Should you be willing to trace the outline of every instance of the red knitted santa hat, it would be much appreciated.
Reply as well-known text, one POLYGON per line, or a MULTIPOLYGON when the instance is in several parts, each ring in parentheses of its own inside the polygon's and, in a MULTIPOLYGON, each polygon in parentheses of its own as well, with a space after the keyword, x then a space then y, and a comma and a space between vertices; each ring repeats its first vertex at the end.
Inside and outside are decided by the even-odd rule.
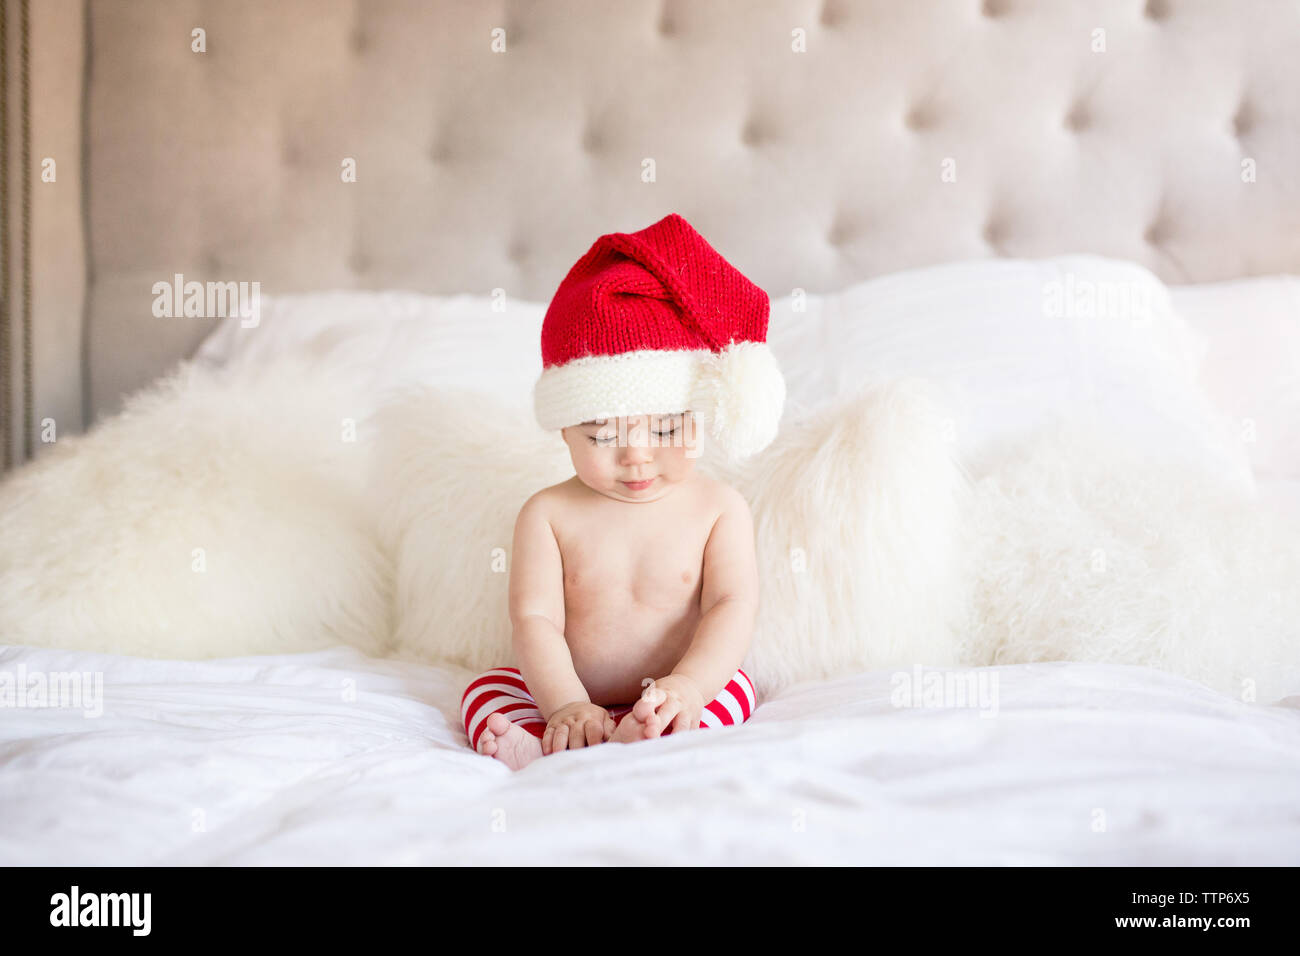
POLYGON ((766 341, 769 312, 769 296, 726 261, 680 215, 672 214, 639 232, 602 235, 568 273, 550 302, 541 333, 543 371, 533 391, 538 424, 549 431, 597 419, 694 411, 723 450, 740 459, 761 450, 775 437, 785 398, 785 382, 766 341))

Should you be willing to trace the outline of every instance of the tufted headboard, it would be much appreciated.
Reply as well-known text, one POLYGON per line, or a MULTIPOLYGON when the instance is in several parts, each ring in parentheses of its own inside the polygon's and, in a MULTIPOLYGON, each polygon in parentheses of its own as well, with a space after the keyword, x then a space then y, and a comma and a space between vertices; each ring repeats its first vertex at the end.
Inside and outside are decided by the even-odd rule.
POLYGON ((75 116, 84 152, 82 218, 68 224, 68 263, 87 258, 83 315, 39 320, 61 340, 45 356, 65 400, 73 380, 87 422, 194 350, 216 319, 154 317, 152 284, 173 278, 260 282, 263 293, 343 288, 489 293, 546 301, 568 268, 602 232, 638 229, 675 210, 772 295, 833 290, 880 273, 961 258, 1089 252, 1139 261, 1171 284, 1300 270, 1300 3, 1277 0, 543 0, 503 2, 386 0, 95 0, 54 3, 41 17, 80 18, 64 58, 84 69, 84 88, 58 109, 75 116), (346 161, 355 161, 356 182, 342 181, 346 161), (191 49, 201 28, 205 52, 191 49))

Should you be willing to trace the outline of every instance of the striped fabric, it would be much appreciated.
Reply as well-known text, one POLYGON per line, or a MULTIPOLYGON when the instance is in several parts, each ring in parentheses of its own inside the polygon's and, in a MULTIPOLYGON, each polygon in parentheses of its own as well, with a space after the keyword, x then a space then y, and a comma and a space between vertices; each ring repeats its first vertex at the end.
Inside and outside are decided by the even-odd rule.
MULTIPOLYGON (((511 666, 487 671, 472 681, 463 693, 461 705, 462 719, 472 748, 476 750, 487 719, 493 713, 501 713, 539 739, 545 734, 546 722, 528 690, 519 670, 511 666)), ((715 699, 706 705, 701 714, 700 727, 728 726, 742 723, 749 719, 757 705, 755 689, 743 670, 739 669, 715 699)), ((617 726, 633 708, 633 704, 606 706, 617 726)), ((671 726, 664 730, 664 735, 672 733, 671 726)))

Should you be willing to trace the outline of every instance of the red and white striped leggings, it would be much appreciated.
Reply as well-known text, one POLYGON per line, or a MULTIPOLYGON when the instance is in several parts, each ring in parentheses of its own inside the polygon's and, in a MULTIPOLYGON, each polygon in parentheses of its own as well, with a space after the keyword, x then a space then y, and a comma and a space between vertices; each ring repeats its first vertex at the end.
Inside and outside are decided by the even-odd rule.
MULTIPOLYGON (((472 747, 476 750, 488 717, 494 713, 501 713, 539 739, 543 737, 547 723, 528 690, 519 670, 511 667, 488 670, 471 682, 464 692, 461 705, 462 719, 472 747)), ((701 714, 700 727, 728 726, 742 723, 749 719, 756 706, 756 696, 752 683, 743 670, 739 669, 715 699, 706 705, 701 714)), ((617 726, 632 709, 634 704, 606 706, 617 726)), ((666 735, 673 731, 670 725, 662 732, 666 735)))

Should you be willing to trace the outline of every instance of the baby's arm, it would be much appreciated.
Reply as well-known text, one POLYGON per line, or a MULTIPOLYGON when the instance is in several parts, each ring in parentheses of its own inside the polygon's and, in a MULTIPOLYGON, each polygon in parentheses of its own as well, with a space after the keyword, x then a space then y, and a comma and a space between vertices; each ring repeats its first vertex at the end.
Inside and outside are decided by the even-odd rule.
POLYGON ((690 646, 672 673, 689 678, 697 685, 705 704, 714 699, 732 678, 744 659, 752 640, 759 599, 759 582, 752 516, 743 495, 729 487, 725 489, 723 510, 715 522, 705 547, 701 596, 701 616, 690 646))
POLYGON ((574 668, 571 654, 564 636, 565 620, 562 562, 558 544, 545 512, 545 504, 539 495, 533 495, 521 509, 515 524, 509 585, 509 605, 514 655, 521 674, 543 717, 549 721, 553 713, 566 704, 590 699, 574 668))

